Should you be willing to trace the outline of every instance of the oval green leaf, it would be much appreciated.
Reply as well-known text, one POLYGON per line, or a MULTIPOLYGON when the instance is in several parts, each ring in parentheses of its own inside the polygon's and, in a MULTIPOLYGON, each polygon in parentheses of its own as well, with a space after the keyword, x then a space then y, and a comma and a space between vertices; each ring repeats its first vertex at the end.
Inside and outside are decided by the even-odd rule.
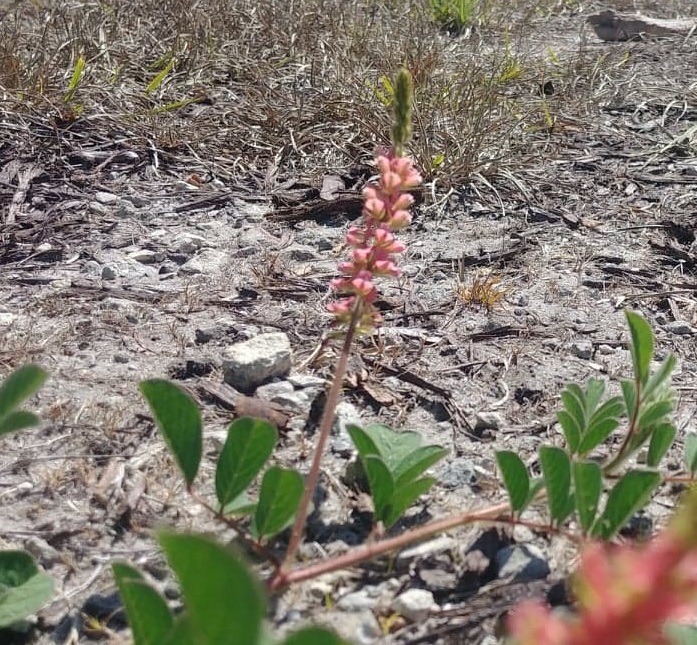
POLYGON ((425 477, 411 482, 395 490, 393 497, 383 520, 384 527, 389 529, 404 513, 410 507, 416 502, 419 497, 428 491, 435 482, 435 478, 429 477, 425 477))
POLYGON ((602 474, 599 465, 593 462, 587 461, 582 462, 574 462, 572 466, 575 500, 580 524, 583 530, 586 534, 590 531, 595 519, 599 500, 602 489, 602 474))
POLYGON ((54 584, 52 578, 40 570, 29 553, 18 550, 0 551, 0 628, 6 627, 25 619, 43 607, 53 596, 54 584))
POLYGON ((49 374, 37 365, 29 364, 21 367, 12 372, 5 380, 0 387, 0 419, 8 415, 16 409, 20 404, 39 390, 46 380, 49 374))
POLYGON ((631 333, 630 352, 634 368, 634 372, 640 383, 643 385, 647 383, 649 372, 649 368, 653 355, 654 348, 653 333, 650 326, 646 320, 638 314, 630 310, 624 310, 631 333))
POLYGON ((140 382, 140 389, 152 412, 157 426, 174 456, 177 463, 184 476, 187 486, 191 486, 197 474, 202 454, 202 425, 199 411, 193 400, 181 389, 169 381, 157 379, 140 382))
POLYGON ((276 444, 278 436, 275 428, 267 421, 259 419, 245 418, 235 419, 228 429, 228 434, 217 464, 215 482, 217 498, 220 505, 224 507, 237 498, 245 491, 261 470, 271 455, 276 444))
POLYGON ((174 622, 174 618, 162 596, 146 582, 141 573, 136 569, 124 563, 113 563, 112 568, 114 576, 122 601, 124 605, 133 637, 134 645, 161 645, 171 633, 174 622))
POLYGON ((697 471, 697 433, 691 432, 685 434, 684 445, 684 460, 687 468, 691 475, 694 475, 697 471))
POLYGON ((665 455, 673 444, 676 434, 676 429, 674 425, 670 423, 666 423, 656 427, 652 432, 646 461, 647 465, 651 468, 657 468, 665 455))
POLYGON ((551 521, 559 523, 563 522, 569 514, 569 503, 571 479, 571 469, 569 457, 565 451, 559 448, 550 446, 544 446, 539 449, 539 459, 547 493, 547 497, 551 521))
POLYGON ((646 504, 654 491, 661 481, 661 475, 655 471, 631 470, 624 474, 617 482, 608 495, 604 511, 592 530, 593 535, 602 539, 608 540, 615 536, 626 523, 632 515, 646 504))
POLYGON ((411 482, 421 475, 429 468, 443 458, 448 453, 445 449, 436 445, 429 445, 417 449, 413 451, 402 460, 395 468, 392 474, 395 481, 395 487, 398 488, 411 482))
POLYGON ((263 595, 254 577, 240 559, 231 549, 224 547, 205 537, 196 535, 164 533, 158 537, 168 560, 180 583, 187 614, 186 629, 194 638, 190 641, 199 645, 248 645, 257 643, 265 610, 263 595))
POLYGON ((393 501, 395 490, 394 480, 387 466, 380 456, 373 455, 369 455, 362 461, 369 485, 370 492, 373 503, 375 520, 385 523, 388 519, 393 501))
POLYGON ((496 452, 496 460, 504 482, 504 485, 508 494, 513 512, 520 512, 524 507, 528 501, 530 483, 530 479, 524 463, 515 452, 505 450, 496 452))
POLYGON ((277 467, 271 467, 264 475, 260 489, 259 498, 255 511, 252 529, 253 534, 260 539, 272 536, 282 531, 292 522, 303 494, 304 488, 304 481, 301 475, 294 470, 277 467))

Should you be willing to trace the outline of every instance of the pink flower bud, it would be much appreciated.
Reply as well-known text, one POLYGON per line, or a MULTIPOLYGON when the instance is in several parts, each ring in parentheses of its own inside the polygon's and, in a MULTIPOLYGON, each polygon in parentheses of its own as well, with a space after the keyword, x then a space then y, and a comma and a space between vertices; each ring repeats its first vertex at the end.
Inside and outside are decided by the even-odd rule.
POLYGON ((401 271, 392 261, 388 260, 379 260, 375 262, 375 273, 378 275, 388 275, 394 277, 398 277, 401 275, 401 271))
POLYGON ((408 193, 401 193, 397 199, 391 204, 393 211, 405 211, 413 205, 414 199, 412 195, 408 193))
POLYGON ((390 159, 386 156, 382 155, 378 155, 376 159, 376 165, 381 176, 385 176, 389 172, 391 171, 391 164, 390 159))
POLYGON ((353 247, 359 247, 365 244, 366 239, 365 232, 361 229, 357 227, 350 227, 346 235, 346 239, 349 245, 353 247))
POLYGON ((404 210, 396 210, 393 214, 388 223, 391 229, 394 231, 404 228, 410 224, 412 219, 411 215, 408 211, 404 210))
POLYGON ((386 205, 384 201, 380 199, 376 198, 370 198, 365 201, 364 206, 364 214, 374 218, 374 219, 381 220, 385 216, 386 210, 386 205))
POLYGON ((402 184, 402 181, 399 175, 393 172, 389 171, 381 176, 381 184, 387 194, 391 195, 401 188, 402 184))

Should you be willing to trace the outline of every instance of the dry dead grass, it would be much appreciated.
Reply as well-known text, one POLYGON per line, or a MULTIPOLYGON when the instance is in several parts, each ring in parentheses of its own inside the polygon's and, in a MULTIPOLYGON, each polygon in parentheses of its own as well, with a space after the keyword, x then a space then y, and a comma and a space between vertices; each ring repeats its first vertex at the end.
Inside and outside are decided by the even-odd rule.
POLYGON ((485 0, 468 30, 456 39, 435 24, 428 0, 383 0, 379 2, 326 0, 238 2, 168 0, 104 3, 39 0, 13 4, 0 19, 0 106, 11 135, 38 157, 57 153, 68 172, 74 170, 76 150, 96 150, 114 140, 124 149, 147 153, 160 173, 180 173, 183 159, 189 171, 267 191, 287 177, 315 178, 323 172, 350 168, 371 154, 375 145, 388 142, 390 93, 383 82, 405 63, 414 75, 416 90, 414 156, 428 178, 448 186, 476 174, 512 173, 534 156, 529 144, 538 136, 539 122, 551 128, 557 113, 592 111, 594 90, 601 71, 597 55, 584 52, 554 52, 530 45, 529 33, 552 16, 570 16, 577 8, 577 2, 485 0), (85 70, 71 97, 66 97, 76 65, 82 56, 85 70), (553 79, 555 96, 540 96, 537 88, 553 79))

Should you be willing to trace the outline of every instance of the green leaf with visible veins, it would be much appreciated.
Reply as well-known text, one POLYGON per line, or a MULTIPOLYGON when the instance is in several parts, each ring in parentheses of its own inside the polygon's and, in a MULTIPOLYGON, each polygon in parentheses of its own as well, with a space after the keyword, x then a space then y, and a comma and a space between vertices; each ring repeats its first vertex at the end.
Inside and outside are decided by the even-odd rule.
POLYGON ((661 476, 657 471, 630 470, 621 477, 609 493, 603 513, 594 526, 591 534, 604 540, 609 540, 616 535, 636 511, 643 507, 650 498, 653 492, 661 481, 661 476))
POLYGON ((215 480, 216 492, 219 504, 224 507, 237 498, 246 490, 261 470, 270 457, 277 442, 277 431, 268 421, 250 418, 239 418, 232 422, 228 429, 228 434, 217 464, 215 480))
POLYGON ((649 367, 653 357, 654 347, 653 333, 650 326, 645 319, 638 314, 630 310, 625 310, 626 317, 630 330, 631 337, 630 350, 635 374, 643 385, 647 384, 649 373, 649 367))
POLYGON ((271 467, 263 477, 258 500, 251 529, 253 534, 260 539, 272 536, 284 530, 293 520, 300 502, 304 489, 304 481, 301 475, 294 470, 277 467, 271 467))
POLYGON ((563 522, 569 514, 569 499, 571 479, 571 467, 569 458, 566 452, 560 448, 549 446, 544 446, 539 449, 539 459, 547 493, 548 504, 552 521, 559 523, 563 522))

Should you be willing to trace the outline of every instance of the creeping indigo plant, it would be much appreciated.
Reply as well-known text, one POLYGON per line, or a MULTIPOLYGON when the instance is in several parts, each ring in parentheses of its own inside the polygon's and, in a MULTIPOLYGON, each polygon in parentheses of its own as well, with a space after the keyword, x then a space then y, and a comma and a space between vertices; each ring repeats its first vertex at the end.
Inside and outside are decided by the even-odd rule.
MULTIPOLYGON (((604 383, 592 380, 583 388, 570 384, 562 394, 563 407, 558 416, 567 447, 540 448, 541 477, 532 479, 520 456, 508 450, 496 456, 511 503, 441 519, 401 534, 357 547, 336 558, 299 565, 295 563, 355 335, 372 331, 381 321, 375 305, 378 277, 400 275, 397 256, 407 248, 393 234, 410 223, 411 193, 423 180, 403 151, 411 131, 412 77, 401 69, 394 86, 394 120, 392 149, 376 154, 378 180, 364 188, 363 220, 348 230, 346 240, 351 249, 349 259, 339 265, 340 276, 330 283, 338 298, 328 306, 336 325, 342 328, 344 341, 326 403, 310 470, 304 482, 299 472, 274 466, 265 470, 257 501, 248 498, 248 490, 271 457, 278 433, 265 421, 241 418, 232 423, 216 469, 217 504, 208 504, 192 490, 201 457, 201 423, 194 403, 176 386, 159 381, 144 382, 142 390, 186 480, 190 493, 275 566, 267 585, 271 591, 384 554, 467 522, 499 520, 506 511, 513 513, 507 521, 515 523, 530 503, 546 497, 552 528, 576 517, 583 535, 607 540, 617 533, 634 511, 644 505, 661 480, 656 468, 676 436, 670 417, 673 397, 667 380, 675 360, 669 356, 654 374, 649 373, 654 341, 649 326, 638 315, 627 312, 635 379, 622 383, 622 397, 604 398, 604 383), (604 465, 593 458, 594 450, 627 419, 628 429, 619 452, 604 465), (265 543, 293 522, 283 562, 265 543), (620 470, 639 448, 648 444, 646 465, 620 470)), ((262 613, 256 582, 235 555, 205 538, 162 535, 161 542, 182 584, 186 610, 175 619, 159 596, 130 566, 118 564, 114 570, 132 623, 136 645, 241 642, 230 635, 246 633, 245 645, 269 641, 260 626, 262 613), (226 584, 248 609, 226 616, 226 584)), ((424 446, 416 433, 399 433, 382 426, 352 427, 348 430, 357 448, 373 500, 375 522, 389 528, 435 481, 424 472, 445 454, 440 446, 424 446)), ((693 574, 668 579, 658 574, 692 561, 687 553, 697 542, 697 538, 676 539, 674 532, 642 554, 658 565, 643 579, 642 596, 614 612, 605 612, 609 631, 587 631, 598 643, 616 632, 620 623, 635 612, 647 612, 646 593, 657 585, 680 596, 665 596, 657 623, 670 616, 692 592, 693 574)), ((511 626, 522 642, 582 644, 593 641, 561 640, 574 632, 536 605, 518 612, 511 626), (541 639, 547 629, 553 640, 541 639)), ((623 599, 623 588, 613 587, 604 572, 615 569, 611 556, 601 547, 587 552, 582 575, 592 596, 596 579, 603 580, 606 605, 623 599)), ((337 638, 321 630, 306 630, 287 639, 286 645, 340 643, 337 638)), ((646 637, 654 625, 643 613, 633 634, 646 637)), ((697 469, 697 443, 689 444, 686 462, 692 475, 697 469)), ((627 555, 618 570, 621 578, 633 556, 627 555)), ((590 625, 601 614, 589 603, 590 625)))

